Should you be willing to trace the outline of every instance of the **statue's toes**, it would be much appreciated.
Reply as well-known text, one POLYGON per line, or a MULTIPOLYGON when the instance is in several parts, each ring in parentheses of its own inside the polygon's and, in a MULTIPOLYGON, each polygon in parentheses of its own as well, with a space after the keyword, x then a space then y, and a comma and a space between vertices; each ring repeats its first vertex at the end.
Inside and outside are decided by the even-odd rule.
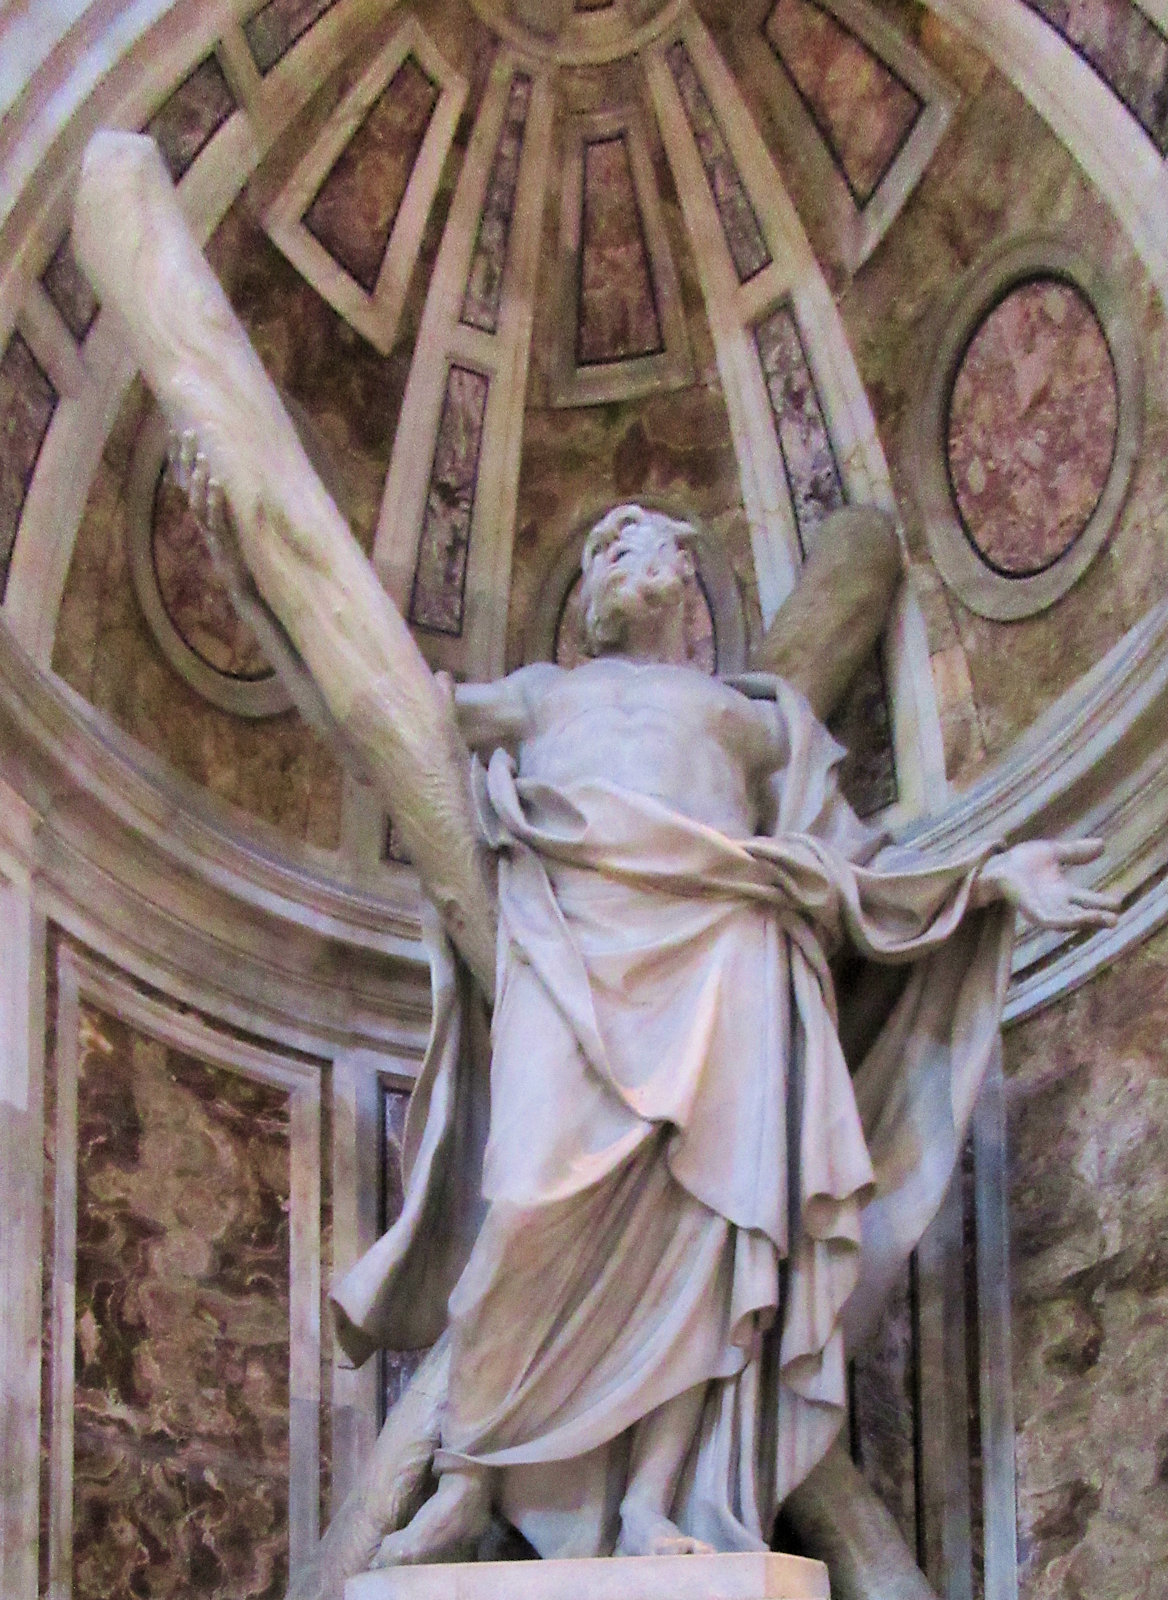
POLYGON ((657 1537, 651 1543, 651 1554, 663 1556, 680 1555, 703 1555, 715 1553, 713 1546, 699 1539, 681 1534, 657 1537))

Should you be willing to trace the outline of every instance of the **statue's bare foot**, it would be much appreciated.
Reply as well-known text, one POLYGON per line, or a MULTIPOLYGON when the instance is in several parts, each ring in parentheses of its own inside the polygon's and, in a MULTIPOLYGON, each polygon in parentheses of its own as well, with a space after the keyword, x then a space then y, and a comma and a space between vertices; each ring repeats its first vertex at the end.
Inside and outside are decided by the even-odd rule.
POLYGON ((615 1553, 619 1556, 649 1556, 714 1554, 713 1546, 689 1535, 684 1535, 677 1526, 661 1513, 652 1508, 626 1500, 621 1506, 621 1531, 615 1553))
POLYGON ((384 1539, 372 1564, 376 1568, 389 1566, 447 1562, 472 1557, 475 1544, 488 1527, 490 1518, 490 1495, 486 1473, 454 1471, 444 1473, 433 1496, 425 1502, 407 1526, 384 1539))

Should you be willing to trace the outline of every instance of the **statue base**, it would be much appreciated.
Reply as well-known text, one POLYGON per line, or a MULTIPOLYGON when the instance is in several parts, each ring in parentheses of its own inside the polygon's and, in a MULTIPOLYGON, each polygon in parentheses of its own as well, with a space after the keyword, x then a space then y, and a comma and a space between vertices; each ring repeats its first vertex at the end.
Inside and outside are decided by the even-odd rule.
POLYGON ((350 1578, 345 1587, 345 1600, 830 1600, 828 1573, 824 1563, 790 1555, 763 1553, 740 1553, 684 1556, 513 1561, 412 1566, 381 1569, 350 1578))

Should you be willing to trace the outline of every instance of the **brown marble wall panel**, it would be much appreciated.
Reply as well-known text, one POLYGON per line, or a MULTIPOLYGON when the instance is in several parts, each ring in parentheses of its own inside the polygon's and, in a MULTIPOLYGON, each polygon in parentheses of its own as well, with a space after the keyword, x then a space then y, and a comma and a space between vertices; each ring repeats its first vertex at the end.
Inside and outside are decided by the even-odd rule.
POLYGON ((453 364, 448 374, 424 514, 408 617, 418 627, 453 636, 461 635, 465 605, 465 584, 481 442, 490 381, 481 373, 453 364))
POLYGON ((73 253, 70 233, 65 233, 41 276, 42 286, 75 340, 80 343, 84 340, 96 316, 98 303, 91 286, 77 264, 73 253))
POLYGON ((948 466, 955 499, 968 538, 988 565, 1004 576, 1028 576, 1041 571, 1069 549, 1092 515, 1108 477, 1116 439, 1119 395, 1106 338, 1087 299, 1069 283, 1041 278, 1013 289, 984 319, 963 356, 951 393, 948 418, 948 466))
POLYGON ((659 353, 664 349, 643 222, 633 180, 627 136, 618 134, 584 143, 580 258, 578 288, 576 359, 580 366, 609 363, 659 353))
POLYGON ((489 333, 496 333, 525 128, 531 101, 533 82, 529 74, 517 73, 512 80, 503 124, 494 156, 470 267, 460 318, 461 322, 489 333))
POLYGON ((258 71, 265 75, 309 29, 335 4, 337 0, 270 0, 244 22, 243 29, 248 46, 258 71))
POLYGON ((1163 1043, 1168 1030, 1168 935, 1160 932, 1077 993, 1006 1034, 1012 1246, 1013 1336, 1022 1600, 1059 1600, 1071 1596, 1158 1596, 1168 1567, 1168 1070, 1163 1043))
POLYGON ((1163 307, 1118 225, 1072 157, 1023 98, 993 71, 975 49, 932 15, 915 17, 898 5, 896 15, 914 28, 914 41, 963 92, 962 110, 894 226, 858 276, 837 282, 838 303, 890 466, 928 629, 934 674, 944 710, 949 777, 968 783, 1121 638, 1168 587, 1168 544, 1162 535, 1168 495, 1168 384, 1162 359, 1166 333, 1163 307), (1005 625, 966 611, 931 568, 915 495, 915 470, 907 430, 910 402, 957 279, 984 251, 1013 236, 1056 226, 1092 260, 1108 264, 1132 318, 1134 337, 1145 355, 1143 440, 1127 500, 1107 546, 1075 586, 1046 612, 1005 625))
POLYGON ((6 586, 9 565, 25 500, 43 441, 59 397, 23 336, 18 331, 12 335, 0 361, 0 599, 6 586))
POLYGON ((180 636, 204 663, 225 676, 246 681, 255 681, 272 676, 272 670, 249 627, 236 614, 226 584, 215 569, 204 534, 168 466, 159 476, 154 498, 151 550, 158 591, 167 614, 180 636))
POLYGON ((666 51, 666 58, 682 101, 739 281, 745 284, 772 260, 752 205, 711 105, 699 80, 691 58, 683 42, 677 41, 666 51))
POLYGON ((790 78, 822 136, 858 208, 866 205, 897 156, 923 108, 920 99, 867 45, 815 0, 777 0, 764 25, 765 37, 790 78))
POLYGON ((416 160, 439 97, 439 87, 412 54, 406 56, 333 165, 304 214, 302 223, 336 262, 369 294, 373 293, 389 239, 416 160))
POLYGON ((79 1073, 74 1595, 77 1600, 104 1600, 111 1594, 277 1598, 284 1591, 287 1561, 290 1133, 285 1093, 183 1055, 104 1014, 85 1007, 79 1073))
POLYGON ((190 167, 218 129, 238 107, 217 58, 211 54, 203 60, 178 87, 145 126, 144 131, 158 144, 172 179, 177 182, 190 167))
MULTIPOLYGON (((401 1161, 405 1122, 410 1096, 407 1090, 384 1088, 383 1093, 382 1191, 379 1212, 379 1229, 384 1233, 400 1215, 404 1199, 404 1191, 401 1161)), ((384 1350, 380 1353, 383 1414, 388 1412, 404 1392, 422 1360, 425 1352, 384 1350)))
POLYGON ((1168 37, 1133 0, 1023 0, 1031 9, 1048 22, 1103 80, 1137 120, 1162 154, 1168 154, 1168 37))

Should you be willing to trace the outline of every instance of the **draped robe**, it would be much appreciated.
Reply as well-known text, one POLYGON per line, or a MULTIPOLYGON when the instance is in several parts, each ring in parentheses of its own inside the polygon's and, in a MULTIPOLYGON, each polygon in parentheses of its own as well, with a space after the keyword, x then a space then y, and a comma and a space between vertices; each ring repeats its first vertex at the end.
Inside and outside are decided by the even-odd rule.
POLYGON ((521 778, 502 750, 475 777, 482 833, 499 855, 499 973, 490 1036, 467 976, 444 948, 435 949, 435 1013, 430 1048, 411 1105, 405 1142, 406 1196, 401 1219, 333 1290, 341 1344, 358 1360, 380 1345, 403 1349, 433 1342, 448 1321, 452 1363, 436 1465, 498 1468, 498 1503, 544 1556, 611 1552, 635 1424, 676 1396, 700 1388, 701 1406, 671 1514, 679 1528, 722 1549, 763 1549, 776 1509, 828 1449, 845 1411, 845 1319, 868 1317, 938 1206, 997 1033, 1011 954, 1012 916, 1000 905, 976 910, 970 897, 987 849, 939 864, 885 844, 854 817, 835 783, 840 751, 794 690, 777 695, 788 759, 773 781, 776 821, 769 836, 734 840, 650 797, 595 780, 559 788, 521 778), (907 985, 853 1078, 840 1046, 829 956, 848 943, 869 961, 912 963, 907 985))

